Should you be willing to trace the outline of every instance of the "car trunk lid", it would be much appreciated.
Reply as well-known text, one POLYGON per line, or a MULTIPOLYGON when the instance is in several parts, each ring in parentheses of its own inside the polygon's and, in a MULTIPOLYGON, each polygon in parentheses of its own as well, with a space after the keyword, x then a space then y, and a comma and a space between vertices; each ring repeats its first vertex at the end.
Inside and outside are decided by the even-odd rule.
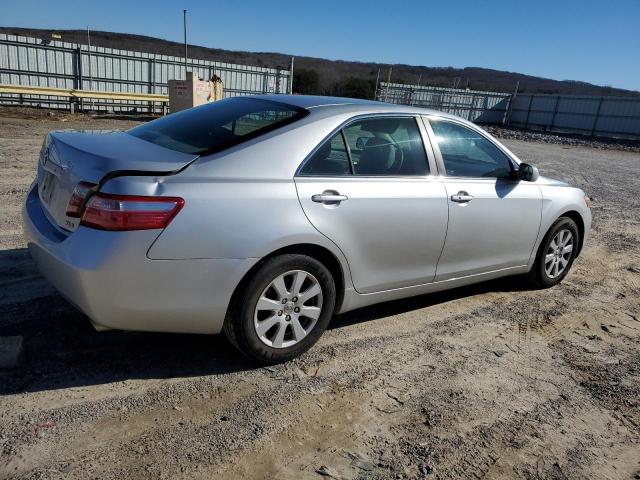
POLYGON ((99 184, 107 178, 125 175, 169 175, 184 168, 195 160, 199 156, 174 151, 137 138, 124 132, 84 131, 61 131, 50 133, 45 140, 40 155, 37 174, 38 192, 43 208, 52 223, 67 231, 74 231, 79 226, 79 219, 67 215, 67 208, 75 188, 81 182, 99 184))

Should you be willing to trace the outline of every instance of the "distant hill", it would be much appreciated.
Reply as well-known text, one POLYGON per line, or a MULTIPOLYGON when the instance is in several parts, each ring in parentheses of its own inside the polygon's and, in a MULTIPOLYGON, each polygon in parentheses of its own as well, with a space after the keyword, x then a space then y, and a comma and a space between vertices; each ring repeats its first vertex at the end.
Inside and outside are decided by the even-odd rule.
MULTIPOLYGON (((401 64, 395 65, 324 59, 311 57, 295 56, 294 93, 327 94, 369 98, 373 97, 376 75, 380 69, 381 80, 386 80, 389 67, 393 67, 392 82, 415 84, 422 75, 421 85, 451 87, 455 84, 460 88, 501 92, 513 92, 517 81, 520 81, 519 92, 530 93, 587 95, 640 96, 640 92, 570 80, 560 81, 517 73, 476 67, 463 68, 414 66, 401 64)), ((97 46, 177 56, 184 55, 184 46, 180 43, 141 35, 96 31, 91 31, 91 44, 97 46)), ((189 56, 193 58, 240 64, 285 68, 289 67, 291 55, 279 53, 233 51, 189 45, 189 56)), ((63 41, 87 44, 86 30, 58 30, 0 27, 1 33, 29 36, 49 39, 54 32, 60 34, 63 41)))

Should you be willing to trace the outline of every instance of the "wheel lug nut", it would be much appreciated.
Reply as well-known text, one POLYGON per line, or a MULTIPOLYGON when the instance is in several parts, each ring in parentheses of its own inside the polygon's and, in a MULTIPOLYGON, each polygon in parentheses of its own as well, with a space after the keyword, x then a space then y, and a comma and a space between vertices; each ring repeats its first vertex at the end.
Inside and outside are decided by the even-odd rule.
POLYGON ((288 300, 286 299, 288 298, 283 298, 281 302, 282 304, 286 304, 288 300))
POLYGON ((299 301, 298 300, 298 297, 293 297, 292 301, 295 302, 299 301))
POLYGON ((299 307, 295 307, 294 310, 295 313, 299 313, 300 312, 300 308, 299 307))
POLYGON ((286 315, 285 319, 286 321, 290 321, 291 317, 290 315, 286 315))
POLYGON ((281 309, 280 311, 278 311, 277 315, 280 316, 282 316, 283 312, 281 309))

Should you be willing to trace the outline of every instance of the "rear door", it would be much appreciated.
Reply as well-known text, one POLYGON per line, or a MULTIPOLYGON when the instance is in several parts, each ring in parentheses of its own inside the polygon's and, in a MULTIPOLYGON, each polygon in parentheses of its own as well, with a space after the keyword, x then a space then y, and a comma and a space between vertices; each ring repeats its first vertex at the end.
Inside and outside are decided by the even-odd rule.
POLYGON ((539 231, 542 208, 542 197, 539 187, 532 183, 517 180, 514 175, 516 165, 506 152, 479 131, 460 122, 439 117, 429 117, 427 127, 431 136, 437 162, 443 175, 441 179, 446 190, 448 200, 449 220, 446 242, 437 269, 436 281, 444 280, 526 265, 529 260, 539 231))
POLYGON ((427 136, 423 124, 413 117, 378 116, 356 119, 333 134, 314 151, 301 167, 295 179, 301 205, 312 224, 339 247, 347 258, 356 290, 362 294, 432 282, 435 275, 435 268, 443 246, 447 227, 447 204, 445 187, 430 173, 436 168, 431 149, 426 149, 422 138, 427 136))

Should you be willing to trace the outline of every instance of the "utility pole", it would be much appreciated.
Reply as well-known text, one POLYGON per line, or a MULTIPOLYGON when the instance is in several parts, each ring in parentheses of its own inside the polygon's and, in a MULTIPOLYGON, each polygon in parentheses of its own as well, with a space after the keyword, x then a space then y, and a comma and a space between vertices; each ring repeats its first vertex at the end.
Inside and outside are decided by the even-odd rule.
POLYGON ((185 78, 186 80, 187 66, 188 60, 187 27, 187 11, 185 8, 183 11, 183 17, 184 39, 184 48, 185 52, 184 56, 185 72, 185 78))
POLYGON ((384 101, 386 102, 388 98, 388 94, 389 88, 392 72, 392 67, 389 67, 389 69, 387 81, 387 85, 385 89, 385 94, 384 101))
POLYGON ((380 74, 380 69, 378 69, 377 74, 373 100, 377 100, 378 89, 380 74))
POLYGON ((289 86, 290 84, 289 93, 292 94, 293 94, 293 88, 294 68, 294 58, 292 55, 291 59, 290 68, 290 80, 289 86))
POLYGON ((503 121, 503 125, 505 125, 505 123, 508 127, 510 124, 513 109, 513 105, 516 99, 519 89, 519 85, 520 81, 518 80, 516 84, 516 86, 514 92, 509 99, 507 110, 505 117, 503 121))
POLYGON ((422 74, 420 74, 418 80, 417 84, 414 89, 413 86, 409 86, 408 94, 406 103, 409 105, 413 105, 414 103, 415 94, 418 93, 420 86, 422 78, 422 74))

